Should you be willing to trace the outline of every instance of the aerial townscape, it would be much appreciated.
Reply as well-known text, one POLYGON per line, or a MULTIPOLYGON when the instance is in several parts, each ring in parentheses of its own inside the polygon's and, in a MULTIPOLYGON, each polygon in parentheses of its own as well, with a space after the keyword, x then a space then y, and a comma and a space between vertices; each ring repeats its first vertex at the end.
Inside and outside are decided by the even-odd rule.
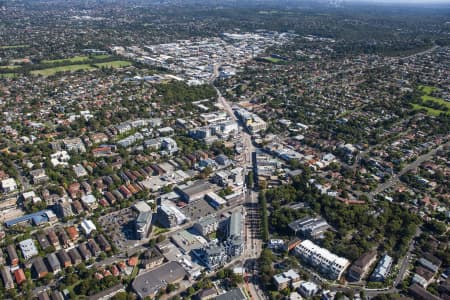
POLYGON ((400 1, 344 0, 0 0, 0 299, 191 300, 407 299, 450 300, 450 2, 446 0, 400 1))

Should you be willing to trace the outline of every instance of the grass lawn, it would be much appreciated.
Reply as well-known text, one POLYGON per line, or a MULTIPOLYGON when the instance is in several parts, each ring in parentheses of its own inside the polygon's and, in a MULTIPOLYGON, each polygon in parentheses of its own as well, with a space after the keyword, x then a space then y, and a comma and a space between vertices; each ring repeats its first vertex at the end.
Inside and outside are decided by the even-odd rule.
POLYGON ((20 66, 12 65, 14 66, 0 66, 0 69, 6 69, 11 70, 16 69, 22 67, 20 66))
MULTIPOLYGON (((423 109, 427 111, 427 114, 434 116, 439 116, 444 111, 434 109, 432 108, 427 107, 417 104, 413 103, 412 105, 414 110, 421 110, 423 109)), ((447 114, 449 114, 448 112, 447 114)))
POLYGON ((425 86, 421 85, 420 84, 419 89, 422 91, 427 95, 428 95, 437 90, 437 88, 430 86, 425 86))
POLYGON ((110 68, 118 68, 130 66, 132 65, 132 63, 128 61, 118 60, 116 61, 112 61, 110 62, 98 63, 94 65, 99 68, 103 67, 110 68))
POLYGON ((17 77, 17 74, 15 73, 2 73, 4 74, 0 74, 0 78, 13 78, 17 77))
POLYGON ((166 232, 169 231, 168 229, 159 227, 155 225, 153 225, 152 235, 153 234, 155 236, 166 232))
POLYGON ((25 48, 29 47, 29 45, 23 44, 21 45, 8 45, 0 46, 0 49, 12 49, 25 48))
POLYGON ((268 62, 274 63, 278 63, 283 61, 284 60, 272 57, 263 57, 262 59, 268 62))
POLYGON ((131 278, 134 279, 137 275, 139 271, 139 267, 137 266, 136 265, 133 269, 132 273, 131 274, 131 278))
POLYGON ((106 54, 97 54, 99 55, 95 55, 90 58, 97 59, 105 59, 110 57, 110 55, 106 54))
POLYGON ((439 98, 431 96, 429 95, 438 89, 437 88, 432 86, 425 86, 421 85, 417 88, 421 91, 426 95, 421 96, 421 99, 425 105, 415 104, 413 104, 413 109, 415 110, 419 110, 423 109, 427 111, 427 114, 431 115, 436 116, 440 115, 441 113, 445 113, 450 116, 450 112, 447 112, 425 106, 426 104, 425 102, 429 101, 437 103, 446 107, 450 110, 450 102, 448 102, 440 98, 439 98))
POLYGON ((50 60, 42 60, 41 63, 46 64, 56 63, 71 62, 71 63, 78 62, 82 62, 87 60, 90 58, 87 56, 76 56, 74 57, 62 59, 50 60))
POLYGON ((433 97, 428 95, 425 95, 420 98, 424 101, 431 101, 436 102, 447 107, 449 110, 450 108, 450 102, 448 102, 440 98, 433 97))
POLYGON ((53 75, 59 72, 72 71, 87 70, 91 70, 95 68, 88 64, 81 64, 79 65, 73 65, 63 66, 38 70, 31 71, 30 73, 34 75, 39 75, 48 76, 53 75))

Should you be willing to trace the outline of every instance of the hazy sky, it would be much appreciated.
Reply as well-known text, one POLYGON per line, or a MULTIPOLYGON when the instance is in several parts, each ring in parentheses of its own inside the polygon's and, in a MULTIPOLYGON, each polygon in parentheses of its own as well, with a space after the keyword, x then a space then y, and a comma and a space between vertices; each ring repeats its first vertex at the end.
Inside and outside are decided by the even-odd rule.
POLYGON ((449 3, 450 5, 450 0, 348 0, 346 1, 353 2, 369 2, 388 3, 415 3, 429 4, 434 3, 449 3))

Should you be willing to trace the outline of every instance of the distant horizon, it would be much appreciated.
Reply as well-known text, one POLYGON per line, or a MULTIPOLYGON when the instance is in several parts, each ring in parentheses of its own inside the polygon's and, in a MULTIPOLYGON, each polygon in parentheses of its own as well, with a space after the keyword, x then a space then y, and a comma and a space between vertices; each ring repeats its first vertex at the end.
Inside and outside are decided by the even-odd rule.
POLYGON ((392 4, 450 4, 450 0, 345 0, 342 2, 357 2, 361 3, 365 2, 369 3, 392 4))

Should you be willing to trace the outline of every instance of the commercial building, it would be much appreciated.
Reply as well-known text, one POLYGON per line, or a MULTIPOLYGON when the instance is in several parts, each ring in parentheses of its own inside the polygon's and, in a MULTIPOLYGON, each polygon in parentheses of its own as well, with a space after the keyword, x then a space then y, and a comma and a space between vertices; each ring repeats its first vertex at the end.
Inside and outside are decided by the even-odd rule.
POLYGON ((170 236, 170 240, 178 247, 183 254, 187 254, 192 250, 201 248, 203 244, 204 240, 186 230, 180 230, 170 236))
POLYGON ((132 289, 136 292, 140 299, 147 297, 153 298, 159 290, 166 288, 167 285, 176 283, 184 279, 187 274, 181 265, 177 262, 171 261, 155 269, 145 273, 141 274, 135 278, 132 284, 132 289))
POLYGON ((246 110, 241 108, 235 109, 235 113, 238 117, 244 124, 246 128, 251 134, 255 134, 266 130, 267 128, 267 123, 263 120, 257 115, 246 110))
POLYGON ((25 260, 27 260, 34 256, 38 255, 38 251, 32 239, 27 239, 25 240, 20 242, 19 245, 20 248, 22 252, 22 254, 25 260))
POLYGON ((189 185, 184 185, 176 187, 175 190, 185 202, 189 202, 197 200, 204 198, 207 193, 213 192, 209 183, 205 181, 198 181, 194 183, 189 185))
POLYGON ((210 192, 206 194, 205 198, 211 206, 212 206, 217 209, 221 208, 222 207, 227 204, 227 201, 215 193, 214 192, 210 192))
POLYGON ((164 227, 169 228, 183 224, 187 219, 185 215, 173 204, 170 202, 163 202, 159 207, 158 205, 157 214, 157 219, 160 224, 164 227))
POLYGON ((288 287, 292 287, 294 283, 298 282, 300 281, 300 277, 298 273, 291 269, 287 271, 273 276, 273 280, 277 290, 282 290, 288 287))
POLYGON ((136 231, 136 235, 138 239, 143 239, 147 238, 149 231, 151 227, 152 218, 152 214, 151 210, 146 212, 140 212, 135 222, 136 231))
POLYGON ((306 261, 315 267, 317 267, 320 272, 327 275, 331 279, 338 280, 350 264, 350 262, 346 259, 338 256, 330 252, 326 249, 320 247, 309 240, 304 240, 298 245, 294 249, 294 253, 302 259, 306 261))
POLYGON ((389 255, 386 254, 382 256, 377 265, 370 278, 371 281, 375 281, 379 282, 384 281, 389 274, 392 266, 393 260, 389 255))
POLYGON ((227 250, 228 255, 233 257, 240 256, 244 250, 243 229, 243 223, 244 217, 241 211, 235 211, 231 214, 228 226, 227 238, 225 242, 225 246, 227 250))
POLYGON ((330 228, 329 224, 322 218, 309 217, 305 217, 290 223, 288 226, 295 236, 310 238, 315 239, 320 237, 324 232, 330 228))
POLYGON ((153 248, 146 250, 143 255, 143 257, 140 261, 141 264, 144 269, 151 269, 162 264, 164 260, 164 257, 160 251, 159 252, 156 248, 153 248))
POLYGON ((351 281, 358 281, 362 280, 369 270, 371 266, 376 260, 377 252, 375 251, 370 251, 366 253, 365 253, 353 263, 351 267, 349 268, 347 277, 351 281))
POLYGON ((208 245, 202 248, 194 250, 193 253, 204 265, 204 266, 210 270, 215 270, 224 265, 227 261, 228 257, 226 253, 225 249, 222 245, 214 243, 209 243, 208 245))
POLYGON ((203 236, 207 236, 212 233, 217 231, 219 223, 217 217, 213 215, 209 215, 200 219, 200 220, 193 225, 193 228, 197 231, 203 236))

